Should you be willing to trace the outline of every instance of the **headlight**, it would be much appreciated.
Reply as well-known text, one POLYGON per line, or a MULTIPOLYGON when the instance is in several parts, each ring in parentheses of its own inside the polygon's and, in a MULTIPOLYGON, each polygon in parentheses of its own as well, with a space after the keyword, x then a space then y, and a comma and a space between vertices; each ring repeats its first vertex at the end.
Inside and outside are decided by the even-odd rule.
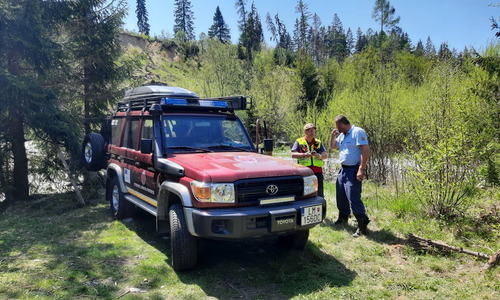
POLYGON ((191 181, 191 187, 192 191, 196 199, 201 202, 226 203, 235 203, 235 195, 234 184, 230 183, 207 183, 196 181, 191 181))
POLYGON ((314 193, 318 190, 318 186, 317 177, 314 175, 306 177, 303 178, 304 182, 304 196, 314 193))

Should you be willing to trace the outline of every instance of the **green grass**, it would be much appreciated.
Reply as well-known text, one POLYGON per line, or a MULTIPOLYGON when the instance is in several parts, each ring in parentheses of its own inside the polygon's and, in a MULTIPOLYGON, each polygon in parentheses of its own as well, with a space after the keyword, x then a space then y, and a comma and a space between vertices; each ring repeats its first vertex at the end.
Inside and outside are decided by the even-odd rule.
POLYGON ((485 261, 469 255, 431 248, 424 250, 415 249, 408 243, 407 234, 412 233, 490 255, 500 248, 498 237, 498 220, 494 208, 499 205, 496 191, 479 199, 469 215, 452 220, 431 220, 419 216, 410 204, 395 203, 389 191, 369 183, 364 185, 363 196, 371 218, 369 237, 351 238, 356 225, 352 217, 347 225, 339 227, 330 226, 337 216, 334 198, 334 187, 327 182, 326 189, 328 205, 327 220, 311 231, 310 241, 303 251, 291 251, 280 248, 274 240, 246 242, 226 242, 202 241, 199 250, 199 265, 194 271, 177 273, 170 267, 169 237, 154 233, 155 222, 151 216, 140 212, 129 222, 114 221, 110 216, 108 204, 100 197, 88 200, 85 207, 77 207, 74 194, 41 195, 25 202, 18 202, 0 216, 0 299, 117 299, 218 299, 498 299, 500 295, 500 271, 496 268, 485 274, 480 273, 485 261))

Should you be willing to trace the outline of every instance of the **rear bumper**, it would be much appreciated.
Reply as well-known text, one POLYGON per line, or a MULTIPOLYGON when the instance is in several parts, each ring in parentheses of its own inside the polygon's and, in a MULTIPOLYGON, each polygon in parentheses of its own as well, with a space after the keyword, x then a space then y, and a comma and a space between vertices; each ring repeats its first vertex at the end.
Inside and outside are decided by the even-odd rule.
POLYGON ((246 207, 231 209, 208 209, 184 208, 188 229, 193 236, 213 239, 234 240, 253 239, 277 236, 300 230, 304 230, 312 228, 322 221, 323 221, 326 215, 326 201, 321 197, 314 197, 309 199, 287 203, 282 205, 250 207, 246 207), (322 214, 320 222, 302 226, 301 221, 302 208, 315 205, 322 205, 322 214))

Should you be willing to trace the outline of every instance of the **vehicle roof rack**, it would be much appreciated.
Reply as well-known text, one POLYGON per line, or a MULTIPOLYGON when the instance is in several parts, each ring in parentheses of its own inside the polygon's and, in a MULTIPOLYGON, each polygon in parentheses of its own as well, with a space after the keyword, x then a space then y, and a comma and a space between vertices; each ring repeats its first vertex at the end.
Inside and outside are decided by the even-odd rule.
POLYGON ((233 96, 209 98, 199 98, 197 94, 183 88, 157 85, 148 85, 125 91, 125 97, 117 105, 117 112, 125 112, 141 110, 143 111, 148 110, 154 105, 159 105, 164 112, 169 111, 225 111, 244 110, 249 108, 253 105, 251 97, 247 96, 233 96))

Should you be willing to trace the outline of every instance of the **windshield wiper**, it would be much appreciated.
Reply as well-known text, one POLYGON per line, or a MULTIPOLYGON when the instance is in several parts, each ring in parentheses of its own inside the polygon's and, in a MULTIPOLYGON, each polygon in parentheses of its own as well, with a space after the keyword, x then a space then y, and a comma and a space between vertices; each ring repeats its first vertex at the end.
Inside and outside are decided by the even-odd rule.
POLYGON ((204 152, 214 152, 208 149, 202 148, 201 148, 186 146, 174 146, 172 147, 168 147, 165 149, 175 149, 188 150, 192 150, 204 152))
POLYGON ((209 149, 216 148, 227 148, 241 151, 250 152, 252 152, 249 150, 244 148, 236 147, 235 146, 220 144, 222 145, 208 146, 209 149))

